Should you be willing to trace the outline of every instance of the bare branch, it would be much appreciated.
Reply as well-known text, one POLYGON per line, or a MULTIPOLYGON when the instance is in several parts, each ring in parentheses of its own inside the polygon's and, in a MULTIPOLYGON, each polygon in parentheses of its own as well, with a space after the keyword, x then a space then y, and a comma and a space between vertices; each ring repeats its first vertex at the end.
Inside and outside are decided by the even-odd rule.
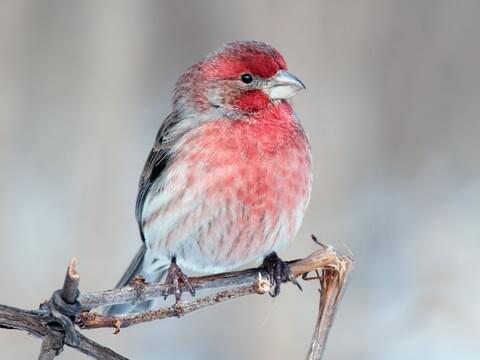
POLYGON ((38 360, 52 360, 57 356, 63 351, 64 339, 65 334, 61 331, 53 329, 49 329, 48 334, 44 337, 42 342, 41 349, 38 360))
POLYGON ((64 301, 69 304, 74 304, 77 299, 79 295, 79 291, 78 289, 80 278, 76 268, 76 258, 72 258, 69 264, 63 286, 61 295, 64 301))
POLYGON ((41 304, 40 310, 30 311, 4 305, 0 305, 0 328, 23 330, 38 337, 43 337, 41 349, 38 360, 50 360, 54 358, 62 352, 64 344, 74 347, 81 352, 85 354, 96 358, 114 360, 120 360, 127 359, 122 356, 103 346, 102 346, 80 334, 75 328, 72 320, 77 315, 80 310, 80 306, 77 300, 79 293, 78 289, 79 281, 79 276, 76 270, 76 261, 73 257, 68 267, 63 287, 60 291, 56 291, 48 302, 41 304), (62 314, 64 310, 68 315, 62 314), (61 304, 62 300, 66 304, 61 304))
MULTIPOLYGON (((47 316, 47 312, 43 310, 29 311, 4 305, 0 305, 0 328, 21 330, 37 337, 44 337, 50 332, 43 320, 47 316)), ((74 348, 89 356, 100 359, 115 360, 125 360, 126 358, 99 344, 77 332, 79 339, 79 345, 74 348)))
POLYGON ((168 307, 142 313, 120 316, 104 316, 94 313, 85 312, 81 314, 78 321, 78 325, 83 329, 87 329, 111 327, 115 329, 114 333, 117 334, 120 328, 124 328, 141 323, 173 317, 179 317, 200 309, 244 296, 253 294, 257 292, 256 287, 252 285, 245 285, 219 292, 215 294, 199 298, 195 300, 168 307))
MULTIPOLYGON (((262 268, 244 270, 201 277, 191 277, 190 281, 195 290, 217 289, 222 287, 227 289, 208 296, 200 297, 188 302, 182 302, 176 305, 142 313, 119 316, 106 316, 93 312, 84 311, 79 317, 77 323, 82 329, 87 329, 107 327, 114 328, 117 334, 119 329, 140 323, 172 317, 179 317, 200 309, 251 294, 268 292, 264 285, 270 283, 268 273, 262 268)), ((154 283, 150 284, 138 282, 122 288, 86 294, 81 297, 82 308, 86 309, 91 308, 93 304, 116 304, 124 301, 138 303, 153 298, 166 295, 167 287, 163 284, 154 283)), ((326 247, 311 254, 307 258, 290 262, 291 273, 295 278, 325 268, 339 268, 340 261, 333 249, 326 247)))
MULTIPOLYGON (((162 283, 151 283, 135 282, 132 284, 121 288, 87 293, 80 296, 79 300, 82 306, 82 310, 91 310, 100 306, 127 303, 137 304, 149 299, 163 297, 168 294, 168 286, 162 283)), ((255 268, 245 270, 211 275, 199 277, 189 277, 190 282, 196 291, 201 290, 240 286, 247 285, 253 285, 257 281, 259 272, 263 278, 269 278, 268 273, 262 268, 255 268)), ((332 264, 336 264, 337 255, 331 248, 327 248, 316 251, 304 259, 289 262, 293 276, 298 277, 306 273, 321 269, 332 264)))
MULTIPOLYGON (((49 330, 47 335, 43 338, 40 354, 38 358, 40 360, 52 360, 63 351, 63 347, 65 335, 63 331, 56 329, 52 327, 48 327, 49 330)), ((72 258, 68 266, 62 290, 59 295, 65 303, 71 305, 75 304, 79 294, 78 286, 79 284, 79 276, 76 269, 76 259, 72 258)), ((78 335, 77 337, 72 326, 70 336, 75 339, 74 342, 78 342, 78 335)))
POLYGON ((109 360, 129 360, 123 356, 104 346, 103 346, 79 333, 78 333, 80 340, 79 345, 75 348, 84 354, 96 359, 109 360))
MULTIPOLYGON (((168 289, 164 284, 156 283, 149 284, 138 280, 123 288, 88 293, 80 296, 78 290, 79 276, 76 270, 76 262, 73 258, 68 268, 63 287, 54 293, 48 303, 42 304, 39 310, 29 311, 7 306, 0 305, 0 328, 23 330, 38 337, 43 337, 42 348, 39 359, 44 360, 51 360, 61 352, 64 344, 75 348, 86 355, 103 359, 125 359, 124 357, 84 336, 75 329, 73 319, 82 329, 103 328, 113 328, 116 334, 123 328, 145 322, 172 317, 179 317, 200 309, 251 294, 263 294, 269 292, 271 284, 268 274, 263 267, 241 271, 189 278, 195 290, 208 290, 221 289, 215 293, 175 305, 143 313, 120 316, 103 316, 92 311, 95 307, 124 303, 140 303, 146 300, 167 295, 168 289)), ((318 319, 308 356, 308 360, 317 360, 321 358, 327 337, 338 305, 344 290, 352 263, 350 258, 337 256, 332 248, 322 245, 322 248, 303 259, 289 262, 293 278, 301 277, 305 280, 319 279, 322 292, 318 319), (313 272, 318 276, 308 277, 313 272)))
POLYGON ((0 305, 0 328, 22 330, 38 337, 42 337, 46 335, 48 331, 45 325, 39 319, 47 315, 47 311, 29 311, 4 305, 0 305))

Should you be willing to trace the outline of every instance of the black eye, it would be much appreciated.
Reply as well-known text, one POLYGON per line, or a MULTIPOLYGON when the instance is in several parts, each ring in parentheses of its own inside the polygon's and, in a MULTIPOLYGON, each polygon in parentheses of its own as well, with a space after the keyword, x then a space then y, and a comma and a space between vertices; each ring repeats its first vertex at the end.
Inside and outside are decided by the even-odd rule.
POLYGON ((251 74, 247 73, 246 73, 242 75, 241 76, 241 81, 246 84, 250 84, 253 80, 253 78, 251 74))

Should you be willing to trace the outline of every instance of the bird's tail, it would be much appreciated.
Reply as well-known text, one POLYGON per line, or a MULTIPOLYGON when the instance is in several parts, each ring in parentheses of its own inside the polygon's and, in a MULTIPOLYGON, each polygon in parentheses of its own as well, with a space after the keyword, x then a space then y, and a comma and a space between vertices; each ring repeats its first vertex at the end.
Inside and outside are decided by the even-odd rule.
MULTIPOLYGON (((136 276, 140 275, 144 278, 146 282, 159 282, 167 272, 168 268, 168 264, 164 264, 153 268, 151 260, 147 258, 146 247, 143 242, 141 247, 136 254, 128 267, 116 286, 116 288, 121 288, 131 283, 136 276)), ((105 307, 101 312, 105 315, 117 315, 147 311, 154 306, 154 300, 149 300, 139 304, 118 304, 105 307)))

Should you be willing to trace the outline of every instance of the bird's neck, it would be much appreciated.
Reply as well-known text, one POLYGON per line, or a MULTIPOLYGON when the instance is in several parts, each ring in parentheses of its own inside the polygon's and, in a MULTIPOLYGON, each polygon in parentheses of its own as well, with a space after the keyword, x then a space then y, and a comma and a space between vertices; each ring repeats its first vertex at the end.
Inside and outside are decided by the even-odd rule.
POLYGON ((253 116, 246 120, 249 136, 252 141, 256 141, 267 149, 276 148, 287 145, 299 135, 303 134, 303 130, 300 124, 294 114, 291 105, 286 101, 282 101, 274 103, 266 109, 258 112, 253 116))
POLYGON ((255 113, 251 116, 246 117, 241 120, 220 120, 219 123, 212 122, 212 126, 222 130, 221 141, 225 143, 231 144, 239 149, 250 149, 266 155, 280 152, 284 149, 297 146, 297 143, 303 143, 307 141, 305 134, 300 124, 294 114, 290 104, 285 101, 273 104, 266 109, 255 113))
POLYGON ((269 153, 273 154, 290 147, 295 147, 299 144, 308 143, 306 136, 300 124, 294 114, 291 105, 286 101, 279 101, 270 105, 266 109, 249 114, 240 116, 236 114, 200 114, 196 112, 183 112, 183 121, 179 122, 177 132, 179 136, 189 133, 183 141, 199 136, 198 141, 202 138, 216 142, 227 148, 238 149, 249 149, 265 154, 269 153))

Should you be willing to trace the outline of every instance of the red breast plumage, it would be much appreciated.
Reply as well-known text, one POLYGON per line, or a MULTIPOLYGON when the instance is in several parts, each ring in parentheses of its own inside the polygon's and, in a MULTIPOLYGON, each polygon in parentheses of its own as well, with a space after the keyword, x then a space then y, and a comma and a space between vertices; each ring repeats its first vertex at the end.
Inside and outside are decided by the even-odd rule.
POLYGON ((206 123, 185 135, 178 145, 178 149, 161 186, 150 193, 145 202, 143 229, 149 250, 160 258, 177 256, 178 265, 198 271, 223 271, 258 259, 280 248, 293 238, 299 226, 309 199, 311 187, 311 158, 309 144, 304 132, 293 113, 290 104, 283 102, 269 107, 247 121, 218 120, 206 123))

